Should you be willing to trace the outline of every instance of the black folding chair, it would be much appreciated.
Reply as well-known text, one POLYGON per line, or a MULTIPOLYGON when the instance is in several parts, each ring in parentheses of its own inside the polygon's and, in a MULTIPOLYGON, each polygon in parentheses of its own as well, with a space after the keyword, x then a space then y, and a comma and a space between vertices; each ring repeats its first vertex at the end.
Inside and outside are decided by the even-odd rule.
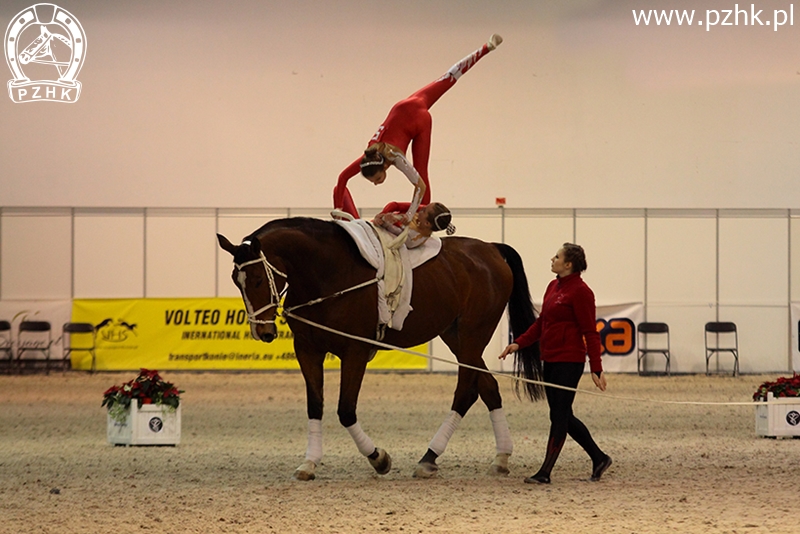
POLYGON ((45 371, 49 373, 51 358, 50 349, 54 341, 51 336, 51 324, 46 321, 23 321, 19 326, 17 337, 17 355, 16 353, 17 366, 21 372, 26 366, 35 369, 41 361, 43 362, 45 371))
POLYGON ((732 322, 708 322, 705 326, 706 368, 706 374, 710 375, 709 364, 710 358, 716 354, 716 372, 720 373, 719 362, 719 354, 723 352, 728 352, 734 357, 733 376, 738 376, 739 370, 738 333, 736 324, 732 322))
POLYGON ((646 373, 646 356, 653 353, 662 354, 666 360, 665 374, 670 376, 670 361, 671 361, 669 328, 667 324, 662 322, 644 322, 639 324, 637 328, 638 338, 638 346, 637 371, 640 375, 646 373))
POLYGON ((13 365, 13 340, 11 330, 11 325, 9 321, 2 320, 0 323, 0 368, 4 368, 9 373, 11 373, 13 365))

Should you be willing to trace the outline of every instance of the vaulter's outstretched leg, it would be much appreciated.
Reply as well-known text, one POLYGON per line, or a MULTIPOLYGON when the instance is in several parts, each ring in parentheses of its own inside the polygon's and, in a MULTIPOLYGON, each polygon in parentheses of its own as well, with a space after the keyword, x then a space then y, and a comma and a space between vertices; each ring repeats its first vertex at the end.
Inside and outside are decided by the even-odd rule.
POLYGON ((502 37, 497 34, 493 34, 489 41, 469 55, 465 57, 451 67, 442 77, 416 92, 411 96, 421 98, 427 110, 449 89, 457 82, 459 78, 474 66, 480 59, 491 51, 497 48, 503 41, 502 37))
POLYGON ((432 120, 429 110, 434 103, 457 82, 457 80, 485 55, 496 48, 503 41, 499 35, 493 34, 489 41, 454 65, 441 77, 418 91, 400 103, 405 114, 413 119, 418 124, 418 132, 415 136, 411 148, 414 166, 419 172, 426 185, 426 190, 421 201, 422 206, 431 202, 431 186, 428 174, 428 168, 431 146, 431 136, 432 120))

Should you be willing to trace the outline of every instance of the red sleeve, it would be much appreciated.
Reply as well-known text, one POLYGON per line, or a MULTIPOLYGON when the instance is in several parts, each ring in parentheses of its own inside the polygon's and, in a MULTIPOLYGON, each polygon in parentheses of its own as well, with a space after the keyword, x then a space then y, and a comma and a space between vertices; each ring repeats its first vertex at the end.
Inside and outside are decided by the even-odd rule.
POLYGON ((334 208, 341 209, 344 207, 346 186, 349 180, 360 172, 360 165, 361 157, 360 157, 352 163, 341 172, 338 178, 337 185, 334 191, 334 208))
MULTIPOLYGON (((411 205, 411 202, 400 202, 392 201, 385 206, 380 213, 404 213, 408 211, 411 205)), ((420 204, 418 211, 420 211, 426 207, 426 204, 420 204)))
POLYGON ((540 339, 541 335, 541 315, 526 331, 514 340, 514 343, 518 344, 521 349, 530 346, 540 339))
POLYGON ((585 340, 591 371, 596 373, 602 371, 602 364, 601 355, 602 351, 599 333, 597 332, 596 311, 594 294, 588 286, 584 285, 575 292, 574 310, 579 328, 585 340))

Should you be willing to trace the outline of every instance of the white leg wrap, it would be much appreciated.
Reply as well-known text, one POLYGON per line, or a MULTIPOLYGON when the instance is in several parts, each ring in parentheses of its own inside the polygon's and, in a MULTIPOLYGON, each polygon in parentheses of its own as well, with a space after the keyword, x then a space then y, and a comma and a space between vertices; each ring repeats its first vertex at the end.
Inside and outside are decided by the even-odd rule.
POLYGON ((483 47, 482 47, 469 55, 465 57, 450 68, 444 77, 451 77, 456 81, 478 61, 483 56, 483 47))
POLYGON ((502 407, 489 412, 495 436, 496 442, 496 452, 499 454, 511 454, 513 450, 513 444, 508 424, 502 407))
POLYGON ((350 434, 358 449, 364 456, 368 456, 375 451, 375 446, 371 439, 365 434, 360 426, 360 423, 357 422, 346 429, 350 434))
POLYGON ((437 456, 443 454, 450 439, 459 425, 462 419, 461 415, 454 411, 451 411, 447 419, 442 424, 428 446, 437 456))
POLYGON ((322 436, 322 421, 315 419, 309 419, 308 424, 308 445, 305 458, 311 461, 316 465, 320 464, 323 455, 322 436))

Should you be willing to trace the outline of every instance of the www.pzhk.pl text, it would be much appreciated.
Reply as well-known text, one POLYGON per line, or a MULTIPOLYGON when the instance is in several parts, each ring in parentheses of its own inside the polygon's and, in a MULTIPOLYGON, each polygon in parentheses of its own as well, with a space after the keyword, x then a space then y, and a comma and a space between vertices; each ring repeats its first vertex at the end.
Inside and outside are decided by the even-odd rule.
POLYGON ((739 26, 771 27, 775 31, 784 26, 793 26, 793 4, 789 4, 786 9, 776 9, 772 11, 757 8, 756 4, 744 5, 734 4, 733 9, 705 10, 705 18, 701 16, 702 11, 673 9, 669 10, 632 10, 634 22, 638 26, 705 26, 705 31, 710 31, 712 27, 739 26))

